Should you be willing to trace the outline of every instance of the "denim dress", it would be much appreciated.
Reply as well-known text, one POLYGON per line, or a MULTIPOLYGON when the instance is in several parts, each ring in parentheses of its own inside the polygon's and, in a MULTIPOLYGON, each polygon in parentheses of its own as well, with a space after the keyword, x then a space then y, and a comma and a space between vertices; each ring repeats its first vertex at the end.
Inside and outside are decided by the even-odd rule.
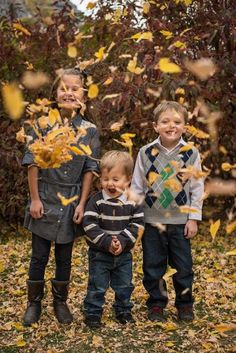
MULTIPOLYGON (((82 227, 73 222, 73 217, 75 209, 79 202, 78 199, 66 206, 62 205, 57 195, 58 191, 67 199, 80 194, 83 174, 89 171, 98 171, 98 162, 87 156, 73 154, 73 158, 69 161, 62 164, 60 168, 39 169, 38 176, 38 185, 39 195, 44 207, 44 213, 41 219, 36 219, 32 218, 29 211, 30 207, 30 199, 26 208, 24 226, 33 233, 41 237, 59 244, 72 242, 76 236, 83 235, 82 227)), ((81 127, 86 128, 87 134, 78 140, 77 145, 81 143, 85 145, 89 145, 92 151, 92 157, 97 159, 99 156, 100 148, 99 135, 95 125, 85 120, 78 114, 72 121, 71 125, 76 130, 77 127, 81 127)), ((28 150, 25 154, 22 161, 22 166, 27 166, 34 163, 34 155, 28 150)), ((48 130, 45 132, 39 131, 45 134, 48 130)))

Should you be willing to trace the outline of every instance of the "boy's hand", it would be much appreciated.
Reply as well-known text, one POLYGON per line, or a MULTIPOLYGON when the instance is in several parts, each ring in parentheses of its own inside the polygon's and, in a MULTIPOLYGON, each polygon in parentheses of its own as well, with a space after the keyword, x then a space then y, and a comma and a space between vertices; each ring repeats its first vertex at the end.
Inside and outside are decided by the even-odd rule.
POLYGON ((190 239, 194 237, 197 233, 198 229, 197 221, 195 220, 188 220, 185 226, 184 233, 184 235, 186 239, 190 239))
POLYGON ((74 223, 79 224, 81 223, 84 213, 84 205, 83 207, 80 203, 75 209, 74 215, 73 218, 74 223))
POLYGON ((112 240, 109 250, 109 252, 116 256, 120 254, 122 251, 122 247, 120 242, 117 238, 116 236, 112 236, 112 240))
POLYGON ((42 218, 44 211, 43 205, 40 199, 38 200, 32 200, 30 206, 30 213, 32 217, 32 218, 37 219, 38 219, 42 218))

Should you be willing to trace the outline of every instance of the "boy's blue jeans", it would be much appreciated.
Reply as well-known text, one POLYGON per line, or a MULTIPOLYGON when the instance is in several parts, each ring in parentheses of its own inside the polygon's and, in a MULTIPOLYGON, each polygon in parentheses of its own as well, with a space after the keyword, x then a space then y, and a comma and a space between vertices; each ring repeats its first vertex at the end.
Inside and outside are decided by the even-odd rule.
POLYGON ((115 293, 115 302, 113 306, 115 310, 116 314, 130 312, 133 305, 130 301, 130 298, 134 288, 132 281, 132 254, 129 252, 124 252, 117 256, 107 253, 94 250, 90 248, 89 251, 89 275, 87 293, 84 303, 84 311, 86 315, 92 315, 101 316, 102 312, 102 308, 105 301, 105 294, 110 285, 115 293))
POLYGON ((191 248, 190 241, 184 237, 184 229, 185 225, 166 225, 166 229, 164 232, 160 232, 157 227, 155 227, 150 224, 145 224, 145 231, 142 239, 143 253, 143 270, 144 274, 143 283, 145 288, 149 294, 147 302, 148 309, 154 306, 158 306, 164 308, 167 304, 168 300, 166 283, 162 278, 166 271, 168 264, 177 271, 173 276, 173 282, 176 294, 175 303, 175 307, 192 306, 193 304, 192 289, 193 278, 192 263, 191 248))

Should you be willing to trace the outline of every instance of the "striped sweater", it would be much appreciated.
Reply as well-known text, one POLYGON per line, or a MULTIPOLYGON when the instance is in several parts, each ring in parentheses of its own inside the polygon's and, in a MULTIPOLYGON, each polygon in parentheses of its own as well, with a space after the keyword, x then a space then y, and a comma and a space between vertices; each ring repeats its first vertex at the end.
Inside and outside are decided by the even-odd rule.
POLYGON ((142 205, 136 205, 132 202, 127 200, 126 196, 123 194, 117 198, 110 198, 104 191, 100 191, 92 197, 87 204, 84 215, 83 222, 83 226, 86 233, 86 239, 90 247, 96 250, 104 252, 109 252, 109 248, 112 240, 112 235, 116 235, 122 246, 123 251, 128 252, 134 245, 138 235, 144 228, 144 215, 142 205))

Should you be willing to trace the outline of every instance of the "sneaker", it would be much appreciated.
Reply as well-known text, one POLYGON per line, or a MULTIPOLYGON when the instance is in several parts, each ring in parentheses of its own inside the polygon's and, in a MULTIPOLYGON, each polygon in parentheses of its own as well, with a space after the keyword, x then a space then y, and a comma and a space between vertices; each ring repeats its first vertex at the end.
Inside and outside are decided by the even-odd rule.
POLYGON ((129 323, 133 323, 136 321, 133 318, 131 313, 130 312, 126 313, 128 312, 124 313, 122 313, 116 314, 116 319, 120 322, 118 323, 124 324, 129 323))
POLYGON ((101 325, 101 317, 96 315, 87 315, 86 317, 85 315, 85 319, 84 321, 87 326, 93 329, 94 328, 99 328, 101 325))
POLYGON ((155 306, 151 307, 148 311, 148 319, 152 321, 159 321, 163 322, 165 321, 164 312, 163 308, 158 306, 155 306))
POLYGON ((187 321, 189 322, 193 321, 194 317, 193 308, 190 306, 185 306, 177 308, 178 312, 178 320, 183 321, 187 321))

